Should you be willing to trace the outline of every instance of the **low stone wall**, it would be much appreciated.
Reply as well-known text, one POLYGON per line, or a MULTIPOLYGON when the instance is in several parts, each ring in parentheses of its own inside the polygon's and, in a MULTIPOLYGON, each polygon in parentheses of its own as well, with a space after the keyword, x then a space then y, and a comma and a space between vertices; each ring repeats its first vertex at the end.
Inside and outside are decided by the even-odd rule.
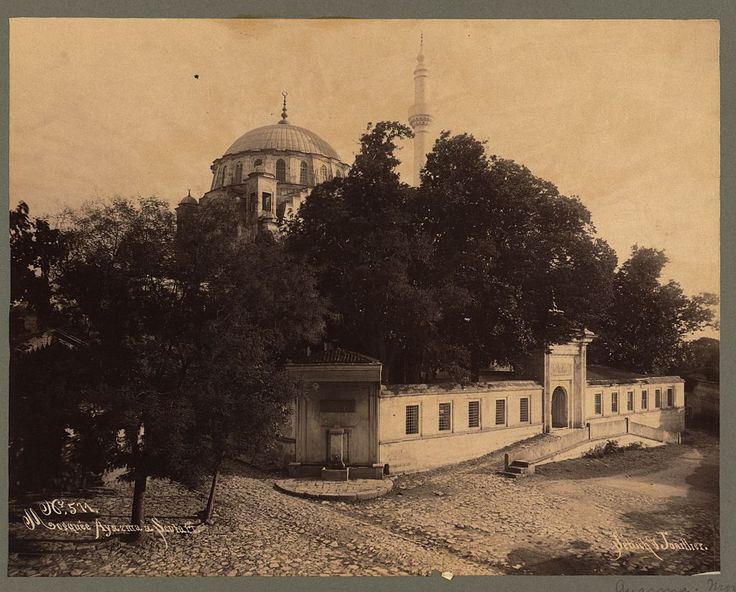
POLYGON ((592 421, 588 423, 589 439, 596 440, 620 435, 627 433, 626 418, 620 417, 604 420, 592 421))
POLYGON ((514 443, 542 433, 542 424, 537 424, 515 428, 493 429, 469 433, 451 434, 446 436, 426 437, 379 444, 379 453, 380 463, 389 465, 390 474, 426 470, 479 457, 514 443))
POLYGON ((631 422, 662 429, 669 432, 683 432, 685 429, 685 408, 670 408, 646 412, 638 413, 628 416, 631 422))
POLYGON ((630 434, 666 443, 672 443, 679 444, 681 441, 681 437, 679 432, 672 432, 662 429, 630 421, 628 426, 630 434))
POLYGON ((514 458, 509 458, 509 462, 516 460, 525 460, 531 462, 550 455, 589 440, 587 429, 577 429, 560 436, 545 436, 549 438, 545 441, 526 447, 518 452, 514 458))

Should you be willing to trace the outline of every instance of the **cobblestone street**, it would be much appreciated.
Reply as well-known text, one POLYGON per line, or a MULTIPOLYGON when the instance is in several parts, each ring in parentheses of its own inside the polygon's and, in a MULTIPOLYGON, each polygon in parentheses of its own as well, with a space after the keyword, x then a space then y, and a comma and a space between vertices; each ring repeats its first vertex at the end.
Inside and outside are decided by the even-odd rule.
MULTIPOLYGON (((717 570, 718 506, 718 449, 715 437, 695 432, 683 444, 633 451, 599 459, 577 459, 539 467, 537 475, 513 481, 495 474, 501 457, 500 453, 447 468, 395 478, 394 490, 383 498, 353 503, 300 499, 276 491, 272 483, 283 475, 263 472, 234 463, 220 481, 214 526, 198 525, 191 534, 147 534, 139 544, 128 543, 115 536, 95 541, 95 526, 88 532, 57 532, 39 527, 30 531, 21 520, 28 501, 11 508, 9 575, 102 576, 202 575, 428 575, 433 571, 450 571, 456 575, 549 574, 693 573, 717 570), (707 550, 669 549, 653 553, 647 549, 624 550, 619 559, 615 540, 636 542, 664 531, 670 540, 704 544, 707 550)), ((204 506, 204 497, 166 482, 152 481, 147 496, 147 516, 163 525, 197 523, 196 514, 204 506)), ((129 518, 130 488, 112 481, 106 490, 86 500, 99 513, 100 524, 125 524, 129 518)))

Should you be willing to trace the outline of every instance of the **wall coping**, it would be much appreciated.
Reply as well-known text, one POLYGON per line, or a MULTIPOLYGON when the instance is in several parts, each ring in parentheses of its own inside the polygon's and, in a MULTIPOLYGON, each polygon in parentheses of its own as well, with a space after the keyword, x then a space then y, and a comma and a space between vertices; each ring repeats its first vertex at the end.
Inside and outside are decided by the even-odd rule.
POLYGON ((457 383, 427 384, 402 384, 382 385, 379 396, 383 398, 403 396, 474 394, 478 394, 486 392, 534 390, 543 391, 542 383, 530 380, 517 380, 515 381, 498 381, 461 385, 457 383))
POLYGON ((595 379, 586 381, 586 387, 607 386, 625 386, 629 385, 633 386, 643 384, 663 384, 667 383, 671 384, 676 383, 685 383, 684 379, 678 376, 655 376, 649 377, 623 379, 595 379))

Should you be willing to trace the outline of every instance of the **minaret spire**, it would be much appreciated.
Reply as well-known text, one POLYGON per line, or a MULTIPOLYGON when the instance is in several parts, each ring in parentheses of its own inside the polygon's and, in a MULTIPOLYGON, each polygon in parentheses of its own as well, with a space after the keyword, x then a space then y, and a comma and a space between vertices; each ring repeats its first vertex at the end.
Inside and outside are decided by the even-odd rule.
POLYGON ((288 92, 284 91, 282 92, 283 100, 282 114, 282 119, 278 122, 281 124, 286 124, 288 123, 287 118, 287 108, 286 97, 288 96, 288 92))
POLYGON ((428 149, 429 126, 432 122, 432 117, 429 111, 429 71, 424 62, 423 31, 420 35, 420 45, 417 63, 414 73, 414 82, 415 96, 414 103, 409 110, 409 122, 414 132, 414 169, 412 178, 414 185, 419 185, 420 171, 424 166, 428 149))

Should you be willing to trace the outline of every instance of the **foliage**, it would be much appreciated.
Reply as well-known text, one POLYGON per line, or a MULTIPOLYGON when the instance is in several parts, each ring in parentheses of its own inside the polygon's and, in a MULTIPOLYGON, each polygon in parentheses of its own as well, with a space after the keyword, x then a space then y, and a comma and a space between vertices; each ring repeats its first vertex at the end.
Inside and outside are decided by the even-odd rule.
MULTIPOLYGON (((51 281, 53 267, 64 255, 65 247, 62 235, 58 229, 52 229, 47 221, 41 218, 31 219, 28 206, 25 202, 20 202, 15 209, 10 211, 9 229, 10 233, 10 300, 12 304, 25 303, 28 309, 36 314, 41 327, 48 325, 53 311, 51 281)), ((19 315, 23 309, 11 308, 12 337, 21 334, 19 315)))
POLYGON ((689 341, 684 344, 684 359, 678 370, 680 374, 685 377, 699 378, 715 382, 719 382, 720 375, 719 371, 720 365, 720 342, 716 339, 703 337, 692 341, 689 341))
POLYGON ((424 169, 417 205, 420 224, 433 246, 430 274, 434 284, 452 286, 444 292, 442 336, 470 349, 470 367, 473 374, 491 361, 514 362, 544 344, 564 341, 580 329, 597 325, 604 311, 616 258, 611 248, 595 235, 589 212, 578 199, 562 196, 554 185, 531 174, 528 169, 511 161, 487 156, 483 144, 467 134, 451 136, 445 131, 437 141, 424 169))
POLYGON ((412 224, 410 203, 412 190, 400 181, 395 169, 399 161, 394 155, 397 140, 411 137, 410 129, 396 122, 380 122, 361 137, 361 150, 348 176, 318 186, 302 206, 296 219, 287 226, 287 245, 290 253, 303 253, 319 271, 319 291, 330 303, 339 317, 329 324, 328 337, 344 346, 381 359, 388 379, 402 377, 404 364, 402 357, 413 344, 424 339, 437 312, 431 293, 416 282, 413 271, 428 251, 412 224))
POLYGON ((664 251, 634 246, 630 257, 616 272, 613 291, 613 302, 600 329, 599 356, 612 365, 642 373, 659 373, 671 371, 681 367, 686 355, 685 336, 709 326, 716 326, 713 309, 719 301, 715 295, 705 293, 690 297, 686 296, 678 283, 673 280, 662 284, 660 277, 667 260, 664 251))
POLYGON ((626 445, 621 446, 617 440, 608 440, 604 443, 600 443, 583 454, 583 458, 602 458, 606 456, 632 450, 639 450, 645 448, 642 442, 638 441, 632 442, 626 445))

